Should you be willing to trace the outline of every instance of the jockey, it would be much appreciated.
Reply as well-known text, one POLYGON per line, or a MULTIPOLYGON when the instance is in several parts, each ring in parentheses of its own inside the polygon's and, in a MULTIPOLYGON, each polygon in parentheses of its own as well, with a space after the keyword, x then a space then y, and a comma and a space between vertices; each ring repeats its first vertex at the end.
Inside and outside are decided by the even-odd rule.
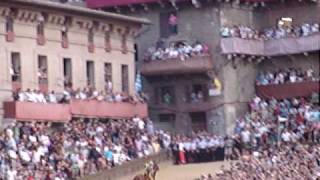
POLYGON ((145 164, 145 176, 147 176, 152 180, 156 179, 155 178, 155 173, 159 170, 158 165, 153 161, 151 161, 145 164))
POLYGON ((151 160, 149 163, 148 161, 145 165, 145 175, 150 176, 151 173, 153 169, 153 163, 151 160))

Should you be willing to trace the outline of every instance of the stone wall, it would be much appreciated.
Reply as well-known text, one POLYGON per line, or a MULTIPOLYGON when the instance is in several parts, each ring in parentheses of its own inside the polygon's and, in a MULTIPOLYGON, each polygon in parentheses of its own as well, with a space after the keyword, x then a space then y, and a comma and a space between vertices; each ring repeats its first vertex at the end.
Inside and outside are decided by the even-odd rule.
POLYGON ((30 18, 35 14, 40 14, 37 9, 18 6, 0 3, 0 85, 0 121, 2 118, 3 111, 2 106, 2 102, 11 99, 12 85, 10 72, 11 62, 11 53, 14 52, 20 53, 20 59, 22 79, 21 82, 23 90, 29 89, 39 89, 38 76, 38 55, 47 56, 48 86, 49 91, 53 90, 60 93, 63 89, 63 58, 71 58, 72 64, 72 76, 73 88, 82 88, 87 85, 86 72, 86 61, 90 60, 94 62, 94 69, 95 87, 99 90, 103 90, 105 86, 104 73, 104 63, 112 63, 112 77, 114 92, 122 92, 121 65, 127 65, 129 74, 129 92, 134 95, 135 91, 134 85, 135 75, 133 32, 130 31, 138 27, 130 23, 118 22, 114 19, 111 20, 79 16, 71 13, 43 9, 48 15, 44 30, 44 35, 46 38, 46 43, 42 45, 37 44, 37 21, 30 18), (6 36, 5 27, 5 16, 12 6, 17 7, 19 18, 14 18, 14 28, 15 38, 13 42, 7 42, 5 36, 6 36), (73 18, 73 22, 68 28, 68 32, 69 48, 62 48, 61 31, 63 28, 63 22, 66 16, 73 18), (93 21, 99 22, 99 26, 94 34, 94 43, 95 47, 94 52, 88 52, 88 32, 90 27, 92 27, 93 21), (113 24, 114 30, 110 35, 112 49, 110 53, 105 51, 105 27, 111 24, 113 24), (120 32, 124 33, 125 29, 131 27, 127 40, 128 53, 122 53, 122 39, 120 32))
MULTIPOLYGON (((293 17, 295 25, 307 21, 319 21, 320 3, 276 3, 276 5, 269 8, 260 8, 254 9, 247 7, 234 4, 220 3, 221 4, 209 2, 200 8, 196 8, 189 4, 181 4, 177 12, 178 22, 178 34, 176 38, 191 40, 197 39, 208 44, 210 48, 210 52, 213 58, 214 66, 214 70, 222 82, 223 88, 223 95, 219 97, 210 98, 210 104, 220 104, 222 105, 206 111, 208 130, 220 134, 224 134, 232 132, 235 119, 244 115, 248 107, 246 103, 254 96, 255 92, 254 86, 257 73, 261 70, 271 68, 291 66, 294 67, 319 67, 319 54, 309 52, 309 56, 297 55, 283 56, 265 60, 261 64, 250 63, 246 60, 236 59, 236 67, 226 57, 221 55, 220 42, 220 28, 224 25, 245 25, 257 28, 263 28, 275 25, 277 18, 286 16, 293 17)), ((140 17, 145 17, 151 20, 152 25, 144 28, 141 35, 137 37, 138 52, 139 60, 137 64, 139 65, 147 48, 154 44, 160 38, 159 13, 174 10, 168 6, 162 9, 159 5, 149 6, 149 11, 139 10, 127 13, 140 17)), ((191 123, 188 113, 184 112, 180 112, 176 114, 175 130, 179 132, 189 132, 191 123)), ((150 111, 151 118, 155 121, 156 125, 159 121, 158 116, 159 113, 170 113, 170 110, 159 110, 155 108, 151 108, 150 111)), ((144 84, 145 89, 152 98, 154 83, 148 79, 145 79, 144 84)), ((173 78, 178 87, 183 83, 183 79, 173 78)), ((161 81, 156 82, 157 85, 169 83, 168 78, 161 81)), ((187 79, 188 83, 193 83, 198 80, 194 80, 190 74, 187 79)), ((208 84, 213 81, 207 80, 208 84)), ((150 106, 153 107, 153 101, 150 106)), ((159 127, 163 126, 160 123, 159 127)))

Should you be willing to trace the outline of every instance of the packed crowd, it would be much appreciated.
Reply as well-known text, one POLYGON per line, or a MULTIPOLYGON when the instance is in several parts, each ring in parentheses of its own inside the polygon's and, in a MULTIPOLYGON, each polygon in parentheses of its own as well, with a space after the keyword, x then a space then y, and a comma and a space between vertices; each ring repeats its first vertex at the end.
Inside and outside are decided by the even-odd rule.
POLYGON ((260 31, 251 27, 245 26, 239 25, 241 26, 233 25, 235 26, 230 26, 222 27, 221 32, 221 36, 224 38, 236 37, 244 39, 268 40, 271 39, 278 39, 290 37, 297 37, 308 36, 317 33, 319 33, 319 23, 315 22, 313 23, 305 23, 301 25, 293 26, 281 26, 270 28, 260 31))
POLYGON ((280 100, 270 99, 272 100, 264 100, 256 96, 250 104, 250 112, 243 118, 237 120, 234 137, 225 147, 225 157, 228 159, 239 159, 237 163, 231 165, 231 169, 223 169, 213 177, 204 175, 200 178, 201 180, 220 179, 237 179, 241 180, 248 179, 259 179, 263 180, 274 179, 306 179, 315 180, 320 178, 320 119, 319 96, 313 96, 313 98, 299 98, 280 100))
POLYGON ((50 93, 45 93, 39 90, 32 90, 28 89, 25 91, 18 90, 18 91, 13 93, 14 99, 17 101, 27 102, 42 103, 68 103, 71 99, 82 100, 93 100, 111 102, 126 102, 135 103, 139 102, 143 103, 147 101, 147 97, 142 91, 134 96, 131 96, 125 93, 113 93, 110 91, 98 91, 94 88, 88 88, 74 90, 70 88, 66 88, 62 93, 58 93, 54 91, 48 92, 50 93))
POLYGON ((66 123, 61 126, 53 128, 49 123, 23 123, 19 122, 9 125, 4 131, 0 133, 0 179, 11 180, 23 179, 27 180, 50 179, 59 180, 74 179, 81 176, 92 174, 104 169, 108 169, 122 164, 128 161, 150 155, 168 147, 171 139, 167 133, 160 131, 155 131, 152 122, 148 119, 142 119, 137 116, 132 119, 126 120, 107 120, 103 121, 93 120, 87 121, 83 120, 66 123))
POLYGON ((198 134, 194 133, 190 136, 178 135, 172 137, 171 148, 175 164, 197 163, 204 162, 208 162, 218 160, 224 160, 224 151, 223 153, 224 145, 224 138, 220 136, 213 135, 205 132, 199 132, 198 134))
MULTIPOLYGON (((320 178, 320 149, 319 145, 305 145, 297 143, 298 144, 290 144, 282 145, 276 148, 263 150, 258 153, 252 156, 245 156, 237 163, 232 164, 230 170, 224 169, 217 173, 218 179, 237 179, 241 180, 250 179, 259 179, 263 180, 276 179, 300 180, 304 179, 309 180, 316 180, 320 178)), ((201 180, 209 180, 208 178, 201 180)))
POLYGON ((207 45, 198 41, 194 43, 190 44, 184 41, 175 42, 171 43, 168 47, 166 46, 164 41, 163 40, 159 40, 156 44, 156 45, 149 48, 148 49, 144 56, 144 61, 148 62, 150 61, 159 60, 163 60, 174 59, 178 58, 183 61, 194 56, 196 56, 205 55, 209 53, 209 49, 207 45))
POLYGON ((281 70, 271 72, 271 71, 264 72, 260 72, 257 77, 256 80, 256 84, 259 85, 277 84, 292 83, 306 81, 315 81, 319 80, 319 74, 316 74, 313 69, 310 68, 304 71, 301 69, 288 68, 286 69, 279 69, 281 70))

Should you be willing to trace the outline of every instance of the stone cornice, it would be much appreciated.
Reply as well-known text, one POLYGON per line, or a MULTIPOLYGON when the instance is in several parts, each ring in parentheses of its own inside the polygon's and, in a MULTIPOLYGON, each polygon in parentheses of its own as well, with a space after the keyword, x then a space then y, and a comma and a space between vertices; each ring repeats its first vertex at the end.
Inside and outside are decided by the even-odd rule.
MULTIPOLYGON (((58 27, 69 29, 75 28, 83 31, 87 31, 93 29, 95 33, 102 34, 106 32, 110 32, 110 34, 127 35, 129 36, 134 35, 139 26, 133 26, 111 21, 110 22, 102 20, 98 20, 88 17, 84 17, 77 15, 70 15, 62 13, 55 13, 51 11, 39 10, 31 10, 24 8, 15 7, 14 12, 13 19, 21 22, 32 23, 37 23, 42 19, 48 26, 52 25, 58 27), (69 19, 67 18, 70 17, 70 22, 65 22, 69 19), (41 17, 44 13, 46 18, 41 17)), ((10 16, 13 6, 0 6, 0 17, 6 17, 10 16)))

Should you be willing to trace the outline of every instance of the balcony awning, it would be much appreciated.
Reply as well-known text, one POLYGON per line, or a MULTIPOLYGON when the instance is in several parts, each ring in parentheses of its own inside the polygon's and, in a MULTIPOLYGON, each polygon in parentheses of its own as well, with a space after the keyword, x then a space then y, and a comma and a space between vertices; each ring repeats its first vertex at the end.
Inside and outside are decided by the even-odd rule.
POLYGON ((297 54, 307 52, 316 51, 320 50, 320 33, 304 37, 296 38, 289 38, 269 40, 264 41, 262 40, 255 40, 236 38, 222 38, 221 42, 222 54, 244 54, 248 55, 267 56, 275 56, 291 54, 297 54))
POLYGON ((273 97, 277 99, 281 99, 297 97, 305 97, 309 96, 314 92, 319 92, 319 81, 309 81, 307 82, 289 83, 285 84, 281 84, 277 85, 278 84, 266 85, 262 85, 256 86, 256 91, 259 96, 263 98, 267 98, 268 99, 273 97))

